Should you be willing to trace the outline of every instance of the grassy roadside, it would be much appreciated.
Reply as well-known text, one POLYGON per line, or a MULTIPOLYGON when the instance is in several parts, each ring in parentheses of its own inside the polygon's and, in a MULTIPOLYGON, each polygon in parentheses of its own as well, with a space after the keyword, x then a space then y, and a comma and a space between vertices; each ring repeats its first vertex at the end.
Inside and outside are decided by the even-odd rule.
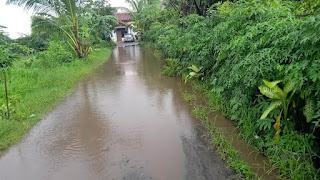
MULTIPOLYGON (((103 48, 99 49, 95 49, 91 55, 84 59, 79 59, 69 63, 51 67, 44 67, 38 66, 32 67, 28 67, 25 60, 16 61, 13 67, 8 72, 8 88, 10 104, 12 115, 9 120, 4 118, 0 119, 0 155, 13 144, 19 141, 27 131, 49 112, 61 100, 69 93, 73 90, 75 84, 85 75, 89 73, 97 67, 108 58, 111 52, 110 48, 103 48)), ((2 106, 0 112, 5 111, 4 100, 5 100, 4 95, 3 78, 0 79, 1 86, 0 90, 1 94, 0 98, 2 106)))
POLYGON ((207 132, 207 135, 210 139, 212 144, 217 150, 221 158, 227 162, 228 166, 236 172, 237 179, 253 179, 257 178, 255 173, 251 169, 248 163, 241 159, 240 155, 238 151, 232 147, 232 143, 231 140, 224 136, 220 129, 215 126, 213 121, 208 118, 210 111, 210 105, 198 105, 196 102, 197 96, 192 92, 183 92, 183 98, 186 102, 190 103, 193 107, 193 111, 192 112, 196 118, 200 120, 204 126, 207 132))
MULTIPOLYGON (((239 155, 240 152, 234 149, 231 142, 219 128, 215 127, 215 123, 210 119, 208 119, 208 114, 214 111, 218 111, 226 117, 231 117, 226 114, 224 110, 224 106, 221 104, 221 100, 218 98, 211 92, 207 90, 206 84, 201 83, 198 81, 193 81, 191 86, 193 87, 193 91, 201 93, 207 100, 205 105, 199 105, 195 103, 194 104, 196 97, 193 92, 185 94, 183 94, 184 99, 192 104, 193 108, 194 108, 193 112, 198 119, 201 119, 212 141, 212 144, 217 147, 218 151, 222 158, 226 160, 229 166, 233 168, 239 176, 243 175, 247 179, 260 179, 260 177, 256 174, 250 168, 249 164, 240 159, 242 159, 239 155)), ((309 160, 303 159, 299 157, 292 157, 288 155, 284 158, 282 151, 275 144, 274 148, 279 151, 277 153, 273 153, 273 148, 271 152, 265 152, 260 149, 257 149, 269 159, 268 164, 272 166, 270 170, 267 170, 265 175, 270 173, 271 177, 275 178, 284 179, 318 179, 316 174, 313 178, 301 178, 296 174, 302 175, 306 174, 308 175, 317 172, 314 168, 309 160), (271 169, 273 172, 271 173, 271 169)), ((238 136, 244 139, 248 144, 253 145, 252 143, 243 137, 243 130, 240 130, 238 136)))

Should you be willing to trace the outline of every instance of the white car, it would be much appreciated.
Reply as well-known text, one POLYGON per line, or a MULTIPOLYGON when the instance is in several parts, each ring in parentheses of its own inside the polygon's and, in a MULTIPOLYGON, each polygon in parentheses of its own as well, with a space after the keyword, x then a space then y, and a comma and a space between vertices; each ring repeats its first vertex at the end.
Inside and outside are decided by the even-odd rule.
POLYGON ((134 35, 132 34, 125 34, 124 37, 124 42, 134 42, 135 40, 134 35))

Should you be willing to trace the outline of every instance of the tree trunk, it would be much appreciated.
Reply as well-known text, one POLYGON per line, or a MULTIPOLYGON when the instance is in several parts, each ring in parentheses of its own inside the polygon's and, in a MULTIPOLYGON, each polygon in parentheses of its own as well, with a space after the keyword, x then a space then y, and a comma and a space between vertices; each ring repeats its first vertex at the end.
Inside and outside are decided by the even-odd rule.
POLYGON ((8 96, 7 87, 7 82, 6 73, 4 73, 4 77, 5 89, 6 102, 7 110, 8 119, 10 119, 10 115, 9 104, 8 96))
POLYGON ((83 46, 78 36, 78 30, 76 25, 74 25, 74 34, 76 41, 77 45, 76 45, 75 49, 79 58, 83 58, 84 57, 83 52, 83 46))
POLYGON ((197 0, 193 0, 193 2, 194 4, 198 15, 201 16, 203 15, 202 11, 198 5, 196 1, 197 0))

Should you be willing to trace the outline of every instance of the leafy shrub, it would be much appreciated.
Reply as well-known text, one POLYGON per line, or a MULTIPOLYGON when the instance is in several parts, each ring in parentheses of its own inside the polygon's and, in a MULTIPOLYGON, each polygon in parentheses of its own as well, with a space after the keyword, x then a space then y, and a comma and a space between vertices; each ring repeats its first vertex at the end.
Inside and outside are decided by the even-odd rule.
POLYGON ((38 34, 33 33, 29 36, 21 37, 15 40, 17 43, 25 46, 31 49, 38 51, 42 51, 46 50, 48 46, 50 41, 51 35, 47 33, 41 33, 43 34, 38 33, 38 34))
POLYGON ((180 75, 179 73, 181 70, 182 69, 177 59, 169 59, 171 58, 167 59, 166 61, 168 65, 167 67, 165 64, 163 74, 165 74, 171 76, 176 76, 180 75))
POLYGON ((43 52, 40 52, 36 54, 36 59, 32 62, 30 62, 34 64, 34 66, 39 66, 48 68, 61 65, 64 63, 68 63, 73 62, 76 58, 74 54, 69 50, 71 49, 67 47, 59 42, 53 42, 55 41, 51 42, 47 50, 43 52))
POLYGON ((157 18, 143 35, 144 41, 154 42, 154 47, 161 50, 168 58, 164 73, 171 75, 184 75, 189 72, 187 67, 192 66, 203 67, 203 81, 214 100, 215 105, 229 117, 237 122, 242 136, 268 154, 272 162, 279 166, 283 175, 293 179, 308 179, 320 176, 310 160, 302 163, 291 163, 294 161, 278 158, 280 153, 269 149, 275 149, 320 154, 318 147, 320 138, 320 23, 320 15, 315 14, 299 18, 295 16, 300 7, 300 12, 306 13, 315 10, 316 6, 305 8, 304 2, 266 0, 264 1, 238 1, 234 3, 228 2, 217 4, 210 11, 211 16, 203 17, 193 14, 171 21, 159 14, 157 18), (290 107, 288 117, 291 121, 283 121, 284 129, 279 135, 281 143, 274 141, 272 137, 277 132, 271 127, 280 113, 280 110, 273 111, 265 121, 259 119, 270 103, 270 100, 260 95, 258 87, 263 83, 263 78, 272 81, 282 79, 293 79, 299 83, 295 85, 296 92, 290 107), (309 135, 314 137, 302 142, 298 140, 309 135), (299 144, 302 149, 288 148, 295 144, 299 144), (300 164, 306 165, 309 169, 304 172, 300 164), (288 140, 292 134, 297 138, 288 140), (307 109, 315 109, 306 114, 307 109))
POLYGON ((0 46, 0 69, 2 70, 8 68, 10 66, 11 66, 13 58, 11 56, 7 49, 8 48, 3 47, 5 46, 0 46))
POLYGON ((12 54, 19 55, 28 55, 32 53, 32 49, 29 48, 23 45, 21 45, 17 43, 8 43, 7 46, 8 51, 12 54))

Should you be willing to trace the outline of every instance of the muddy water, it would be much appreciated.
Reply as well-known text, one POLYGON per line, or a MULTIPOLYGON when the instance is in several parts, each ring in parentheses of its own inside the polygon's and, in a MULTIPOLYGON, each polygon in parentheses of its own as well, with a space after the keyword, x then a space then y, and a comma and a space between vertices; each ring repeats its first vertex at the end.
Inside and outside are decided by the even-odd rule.
POLYGON ((14 146, 4 155, 0 159, 0 179, 56 179, 60 180, 67 179, 157 179, 230 179, 235 175, 232 171, 227 169, 225 164, 215 152, 208 150, 208 145, 202 136, 202 128, 197 120, 191 116, 191 107, 182 98, 180 89, 183 85, 179 80, 161 75, 162 65, 160 59, 147 49, 143 49, 137 46, 115 48, 110 59, 78 84, 75 92, 71 94, 62 102, 44 119, 38 123, 22 141, 14 146))

